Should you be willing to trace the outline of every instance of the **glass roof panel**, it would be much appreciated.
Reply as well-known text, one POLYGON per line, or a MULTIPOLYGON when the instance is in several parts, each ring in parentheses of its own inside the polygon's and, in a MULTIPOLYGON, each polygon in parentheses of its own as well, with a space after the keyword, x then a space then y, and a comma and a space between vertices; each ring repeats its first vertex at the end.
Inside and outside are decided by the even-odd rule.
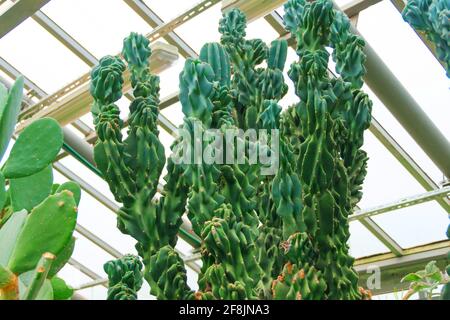
POLYGON ((106 274, 103 269, 103 265, 108 261, 115 259, 115 258, 102 249, 100 248, 77 232, 76 230, 73 235, 76 237, 75 248, 72 257, 79 262, 91 270, 96 273, 101 277, 106 277, 106 274))
POLYGON ((213 6, 214 7, 209 8, 201 14, 186 22, 182 25, 174 30, 181 37, 198 53, 203 45, 208 42, 216 42, 220 41, 220 34, 218 31, 218 27, 219 21, 222 16, 220 3, 213 6), (201 31, 201 37, 198 36, 201 31))
POLYGON ((129 35, 131 31, 147 34, 153 29, 143 20, 122 0, 102 0, 98 1, 86 0, 71 1, 69 0, 53 0, 43 7, 42 11, 46 14, 95 56, 99 58, 105 55, 113 55, 119 53, 122 48, 122 39, 129 35))
POLYGON ((115 202, 114 198, 111 192, 110 192, 108 184, 100 177, 93 173, 93 172, 72 156, 67 156, 62 159, 58 161, 62 163, 62 164, 72 171, 76 173, 79 177, 99 191, 113 202, 120 206, 120 203, 115 202))
POLYGON ((389 252, 389 249, 382 243, 369 231, 358 221, 351 221, 350 224, 350 237, 349 241, 350 253, 354 258, 359 258, 382 253, 389 252))
POLYGON ((394 201, 403 197, 426 192, 422 187, 384 147, 375 137, 372 133, 366 131, 364 137, 365 139, 363 149, 367 152, 369 157, 367 173, 363 187, 363 197, 359 205, 362 209, 394 201))
MULTIPOLYGON (((188 10, 198 3, 199 3, 199 0, 182 0, 184 1, 176 0, 163 0, 165 1, 157 0, 143 0, 143 2, 159 16, 164 22, 168 22, 177 16, 188 10)), ((220 7, 220 4, 215 6, 220 7)))
POLYGON ((64 279, 67 283, 73 287, 77 287, 92 280, 92 279, 70 264, 66 264, 58 273, 58 276, 64 279))
POLYGON ((179 125, 183 124, 184 115, 182 111, 182 107, 180 102, 178 102, 160 111, 165 117, 171 120, 174 125, 178 127, 179 125))
POLYGON ((90 300, 105 300, 107 295, 107 290, 105 287, 101 286, 97 286, 93 287, 87 288, 80 290, 76 292, 81 295, 90 300))
POLYGON ((385 213, 381 215, 374 216, 373 219, 397 242, 404 248, 416 246, 432 242, 443 240, 447 238, 445 233, 449 223, 448 214, 435 202, 428 202, 413 206, 385 213))
POLYGON ((183 69, 185 64, 185 59, 181 56, 179 56, 178 60, 175 61, 173 65, 169 68, 163 71, 159 74, 160 80, 160 99, 165 99, 163 98, 179 90, 179 75, 183 69))
MULTIPOLYGON (((450 117, 450 110, 448 106, 450 100, 449 81, 443 68, 408 24, 404 22, 400 14, 390 1, 381 1, 361 13, 358 23, 358 29, 395 75, 445 136, 450 136, 450 126, 448 125, 450 117), (384 23, 380 23, 381 16, 384 23)), ((437 170, 427 163, 426 157, 423 153, 419 152, 419 148, 408 140, 401 127, 386 116, 386 111, 381 112, 374 108, 374 113, 386 128, 417 160, 435 179, 442 179, 437 170)))
POLYGON ((36 22, 30 18, 0 39, 0 56, 8 62, 47 93, 52 93, 89 71, 88 66, 77 57, 36 22))

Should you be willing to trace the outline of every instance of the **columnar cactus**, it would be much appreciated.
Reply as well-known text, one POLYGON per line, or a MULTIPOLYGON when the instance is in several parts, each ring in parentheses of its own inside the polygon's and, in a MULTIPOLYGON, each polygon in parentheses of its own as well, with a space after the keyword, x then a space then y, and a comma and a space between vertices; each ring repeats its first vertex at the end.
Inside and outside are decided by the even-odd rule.
POLYGON ((285 5, 285 25, 297 41, 296 51, 300 58, 290 66, 289 76, 294 82, 300 102, 282 111, 278 101, 288 92, 283 75, 287 52, 287 41, 277 39, 268 47, 259 39, 245 40, 246 17, 237 8, 227 13, 220 22, 221 42, 204 44, 197 59, 187 59, 180 77, 180 100, 184 117, 181 134, 172 147, 173 154, 167 161, 168 175, 159 201, 154 199, 160 174, 165 162, 163 148, 157 138, 158 78, 148 72, 149 47, 146 38, 133 33, 124 42, 123 57, 127 63, 135 98, 130 107, 128 137, 122 140, 121 130, 123 126, 115 101, 120 98, 125 65, 119 57, 104 57, 93 70, 91 91, 95 101, 92 109, 99 138, 95 148, 95 159, 117 200, 124 204, 118 218, 119 229, 138 240, 136 247, 145 267, 144 277, 149 282, 152 294, 161 299, 363 299, 357 284, 357 275, 352 266, 353 260, 348 253, 349 228, 347 218, 361 197, 361 186, 366 172, 367 154, 362 150, 364 130, 370 125, 371 102, 361 90, 365 57, 363 53, 364 42, 350 32, 348 18, 334 10, 330 0, 307 1, 291 0, 285 5), (185 211, 192 224, 193 231, 201 240, 202 268, 198 279, 199 289, 194 293, 187 285, 184 263, 174 249, 182 216, 185 211), (238 162, 229 163, 223 160, 236 155, 237 148, 228 148, 213 135, 250 129, 266 129, 268 142, 278 142, 279 150, 273 144, 251 141, 239 135, 233 139, 254 152, 267 152, 280 155, 275 163, 252 163, 248 153, 238 162), (325 47, 332 47, 339 79, 331 79, 328 74, 329 54, 325 47), (204 157, 209 152, 182 154, 185 146, 211 151, 207 162, 204 157), (273 164, 277 167, 273 175, 262 175, 259 171, 273 164))
MULTIPOLYGON (((157 122, 159 97, 159 78, 149 73, 149 58, 151 54, 148 40, 140 35, 133 33, 124 40, 123 55, 131 75, 134 99, 130 106, 128 135, 124 140, 122 136, 123 122, 120 117, 119 109, 115 103, 122 95, 123 75, 126 65, 119 57, 107 56, 101 59, 98 65, 92 70, 91 93, 94 98, 92 109, 98 138, 94 150, 95 160, 117 201, 123 204, 118 216, 118 227, 122 232, 130 235, 137 240, 136 249, 143 259, 145 279, 152 284, 151 292, 163 300, 177 298, 164 290, 168 286, 165 282, 158 288, 158 281, 161 276, 159 265, 173 265, 173 257, 179 258, 174 249, 177 234, 187 197, 187 191, 181 169, 173 164, 170 158, 167 164, 168 174, 163 192, 164 196, 157 200, 153 199, 156 194, 160 175, 166 161, 163 147, 158 138, 157 122)), ((179 270, 175 272, 164 274, 170 284, 180 283, 179 270)), ((185 275, 180 278, 185 283, 181 287, 182 295, 189 293, 185 275)), ((185 273, 184 266, 180 264, 184 269, 180 272, 185 273)))
POLYGON ((109 281, 108 290, 108 300, 137 300, 137 293, 140 289, 143 282, 141 270, 142 270, 142 263, 138 257, 131 255, 126 255, 120 259, 109 261, 104 265, 104 269, 108 276, 109 281))
MULTIPOLYGON (((63 145, 63 133, 57 122, 49 117, 34 122, 24 129, 17 139, 0 173, 0 299, 65 299, 70 298, 72 291, 63 280, 56 277, 57 272, 65 265, 73 252, 75 240, 73 234, 76 225, 77 209, 81 192, 77 183, 69 182, 60 185, 54 184, 51 164, 63 145), (5 188, 8 181, 9 189, 5 188)), ((0 128, 1 134, 0 159, 4 154, 14 130, 19 112, 23 89, 23 79, 19 77, 9 93, 0 84, 0 128)))
POLYGON ((450 2, 447 0, 408 0, 406 5, 402 13, 403 19, 407 22, 414 28, 425 33, 428 39, 435 45, 438 58, 444 63, 448 77, 450 77, 450 44, 449 40, 450 36, 450 2))

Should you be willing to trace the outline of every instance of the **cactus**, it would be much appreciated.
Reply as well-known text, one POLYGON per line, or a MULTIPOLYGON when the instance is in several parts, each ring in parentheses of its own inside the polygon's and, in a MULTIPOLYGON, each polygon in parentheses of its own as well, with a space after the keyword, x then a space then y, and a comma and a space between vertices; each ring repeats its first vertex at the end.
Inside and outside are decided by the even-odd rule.
POLYGON ((141 270, 142 268, 142 264, 138 257, 131 255, 127 255, 119 259, 107 262, 104 266, 104 270, 108 275, 109 282, 108 291, 108 300, 137 300, 137 293, 141 287, 143 282, 141 270))
MULTIPOLYGON (((63 145, 62 131, 55 119, 43 118, 32 123, 21 132, 12 148, 8 158, 0 173, 0 299, 53 299, 54 293, 51 281, 62 267, 67 263, 74 249, 74 240, 73 236, 77 215, 77 206, 80 199, 80 187, 72 181, 56 187, 53 183, 53 178, 51 164, 63 145), (10 188, 5 188, 7 181, 10 188)), ((0 105, 1 131, 8 135, 8 139, 2 140, 2 148, 6 148, 12 135, 20 108, 23 85, 23 79, 19 78, 12 88, 8 97, 4 97, 6 91, 0 87, 0 104, 6 100, 6 104, 0 105)), ((66 286, 65 297, 71 289, 66 286)))
POLYGON ((159 199, 154 199, 160 175, 166 160, 157 130, 159 79, 148 71, 148 60, 151 53, 147 39, 134 33, 124 40, 123 59, 106 55, 92 71, 91 93, 94 98, 92 108, 98 139, 95 149, 95 159, 117 201, 122 203, 118 219, 119 230, 137 239, 136 247, 144 266, 144 277, 150 285, 151 293, 159 299, 362 299, 368 295, 357 286, 357 277, 348 249, 349 227, 347 218, 361 198, 361 187, 366 173, 367 155, 362 149, 364 131, 369 127, 372 103, 361 89, 365 69, 364 42, 351 33, 348 19, 341 13, 334 10, 330 0, 313 1, 291 0, 285 6, 285 26, 297 40, 296 51, 300 59, 293 63, 288 74, 294 84, 300 102, 282 111, 279 102, 287 92, 283 74, 288 45, 285 40, 274 40, 269 47, 259 39, 246 40, 246 16, 236 8, 225 14, 219 23, 220 43, 207 43, 202 48, 198 59, 187 59, 180 75, 180 100, 184 117, 181 136, 172 145, 173 155, 167 159, 166 183, 159 199), (186 210, 194 234, 201 240, 202 267, 198 279, 199 290, 195 293, 188 287, 184 263, 174 248, 182 216, 186 210), (238 163, 206 161, 195 154, 181 154, 184 146, 211 151, 211 146, 219 147, 209 156, 227 159, 236 155, 236 148, 224 148, 211 132, 222 134, 248 129, 265 129, 267 142, 279 142, 278 146, 251 141, 237 134, 234 140, 250 150, 238 163), (134 98, 130 106, 128 137, 123 139, 121 133, 123 126, 115 101, 120 98, 125 68, 130 71, 134 98), (279 160, 271 163, 252 163, 250 156, 258 151, 279 154, 279 160), (330 79, 327 71, 329 54, 325 47, 332 47, 339 79, 330 79), (273 175, 259 174, 271 164, 279 167, 273 175), (197 134, 202 134, 204 139, 192 140, 197 134))
POLYGON ((447 73, 447 77, 450 77, 450 45, 449 41, 450 13, 450 2, 447 0, 408 0, 402 14, 403 19, 407 22, 414 28, 419 31, 424 32, 426 36, 435 46, 436 52, 438 59, 442 61, 445 67, 447 73))

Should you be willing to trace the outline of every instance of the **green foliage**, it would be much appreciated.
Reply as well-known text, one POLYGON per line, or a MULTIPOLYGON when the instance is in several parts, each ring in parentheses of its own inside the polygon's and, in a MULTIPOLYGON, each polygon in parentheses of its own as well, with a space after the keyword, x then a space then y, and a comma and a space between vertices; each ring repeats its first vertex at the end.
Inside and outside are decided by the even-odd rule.
MULTIPOLYGON (((80 191, 79 186, 73 183, 66 183, 54 189, 51 164, 62 147, 63 141, 62 131, 57 122, 49 118, 43 118, 32 123, 23 130, 16 140, 6 161, 0 172, 0 299, 54 299, 54 292, 50 281, 69 259, 74 247, 74 239, 72 235, 75 228, 80 191)), ((14 130, 20 108, 20 104, 23 91, 23 79, 19 77, 9 94, 4 88, 0 88, 0 109, 1 155, 3 155, 14 130)))
POLYGON ((3 174, 6 178, 13 179, 26 177, 34 174, 44 169, 53 161, 63 145, 63 136, 62 131, 57 122, 50 118, 43 118, 34 122, 24 129, 18 137, 2 170, 3 174))
POLYGON ((113 260, 108 262, 104 265, 104 269, 108 276, 109 281, 108 294, 107 300, 137 300, 137 293, 142 286, 143 280, 141 271, 142 269, 142 263, 138 257, 131 255, 127 255, 117 260, 113 260))
POLYGON ((51 279, 51 283, 53 294, 53 300, 67 300, 71 298, 74 292, 73 288, 66 284, 66 282, 62 279, 58 277, 54 277, 51 279))
POLYGON ((0 83, 0 160, 2 159, 7 149, 10 140, 14 131, 15 126, 19 116, 23 92, 23 77, 19 77, 16 81, 8 95, 6 88, 0 83))
POLYGON ((417 271, 417 272, 408 274, 402 278, 401 282, 410 282, 410 289, 405 295, 403 299, 407 299, 416 293, 421 292, 426 294, 427 299, 431 299, 436 296, 439 296, 440 294, 434 291, 441 285, 445 285, 449 283, 449 278, 436 265, 436 261, 431 261, 426 265, 424 270, 417 271))
POLYGON ((39 260, 43 252, 49 252, 57 256, 64 248, 71 239, 76 224, 77 210, 73 195, 68 191, 61 191, 63 192, 47 197, 44 201, 34 208, 28 216, 18 237, 14 248, 8 263, 8 268, 15 273, 18 274, 31 270, 39 260), (42 229, 43 224, 47 228, 45 233, 42 229))
POLYGON ((450 47, 449 40, 450 2, 447 0, 408 0, 406 5, 402 13, 403 19, 407 22, 414 28, 425 33, 428 39, 435 45, 438 58, 444 63, 448 77, 450 77, 450 47))
MULTIPOLYGON (((184 117, 183 132, 205 134, 209 128, 223 134, 227 130, 266 129, 268 141, 279 139, 279 167, 274 176, 264 176, 259 173, 268 165, 251 163, 248 155, 239 163, 207 163, 191 156, 191 162, 178 164, 175 159, 180 156, 180 145, 195 143, 180 137, 172 145, 173 156, 167 159, 166 183, 159 199, 154 199, 161 173, 166 161, 163 148, 158 139, 157 123, 159 96, 159 79, 150 73, 147 62, 151 54, 147 39, 134 33, 124 40, 123 56, 131 76, 134 98, 130 106, 128 137, 122 140, 121 131, 123 127, 115 101, 121 97, 125 64, 117 57, 105 56, 93 70, 91 91, 94 101, 92 108, 98 139, 95 148, 95 159, 117 201, 123 203, 118 218, 119 229, 137 240, 136 247, 144 265, 144 277, 150 285, 152 294, 161 299, 363 299, 347 244, 349 236, 348 216, 361 198, 361 190, 366 172, 367 155, 362 149, 364 132, 370 125, 372 103, 361 89, 365 69, 364 42, 350 32, 350 23, 344 15, 334 10, 330 0, 307 1, 289 0, 285 6, 285 25, 297 41, 296 52, 300 58, 291 65, 288 75, 294 83, 299 102, 283 111, 279 103, 288 90, 283 73, 288 47, 286 40, 275 40, 268 46, 259 39, 246 40, 246 17, 237 8, 226 13, 219 23, 220 43, 207 43, 201 49, 199 59, 187 59, 180 75, 180 100, 184 117), (182 215, 186 212, 196 236, 201 239, 202 268, 198 280, 199 290, 193 293, 187 284, 186 272, 183 261, 174 249, 182 215), (329 54, 326 47, 332 47, 339 77, 331 79, 328 73, 329 54)), ((236 140, 253 151, 276 151, 238 136, 236 140)), ((202 140, 204 151, 215 141, 212 136, 202 140)), ((235 149, 223 151, 223 159, 236 153, 235 149)))
POLYGON ((37 205, 43 201, 51 193, 51 189, 53 182, 53 175, 52 166, 50 165, 41 171, 32 175, 26 177, 15 179, 10 179, 10 185, 11 201, 14 211, 19 211, 23 209, 30 211, 37 205), (23 190, 27 190, 27 192, 23 192, 23 190))

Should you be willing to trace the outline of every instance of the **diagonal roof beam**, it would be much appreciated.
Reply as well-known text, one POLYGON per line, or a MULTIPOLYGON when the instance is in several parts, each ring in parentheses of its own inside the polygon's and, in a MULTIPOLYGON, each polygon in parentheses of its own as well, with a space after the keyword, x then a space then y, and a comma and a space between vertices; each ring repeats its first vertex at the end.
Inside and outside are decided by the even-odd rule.
POLYGON ((32 17, 35 21, 54 37, 59 41, 71 51, 80 59, 84 62, 91 67, 97 64, 98 59, 78 42, 57 24, 50 18, 41 11, 37 11, 32 17))
POLYGON ((17 0, 19 1, 14 1, 12 5, 5 11, 0 15, 0 22, 1 20, 0 29, 0 39, 16 27, 21 23, 31 16, 42 7, 50 1, 48 0, 17 0))
POLYGON ((423 203, 438 199, 439 198, 450 197, 450 186, 447 186, 440 189, 427 192, 407 197, 402 198, 387 204, 385 204, 368 209, 362 210, 357 211, 349 217, 349 221, 359 220, 363 218, 370 217, 384 213, 423 203))
MULTIPOLYGON (((124 0, 125 3, 137 14, 153 28, 160 27, 158 26, 164 25, 164 21, 152 10, 141 0, 124 0)), ((172 31, 162 37, 169 43, 177 47, 181 55, 186 58, 191 57, 195 58, 199 56, 185 41, 174 32, 172 31)))

